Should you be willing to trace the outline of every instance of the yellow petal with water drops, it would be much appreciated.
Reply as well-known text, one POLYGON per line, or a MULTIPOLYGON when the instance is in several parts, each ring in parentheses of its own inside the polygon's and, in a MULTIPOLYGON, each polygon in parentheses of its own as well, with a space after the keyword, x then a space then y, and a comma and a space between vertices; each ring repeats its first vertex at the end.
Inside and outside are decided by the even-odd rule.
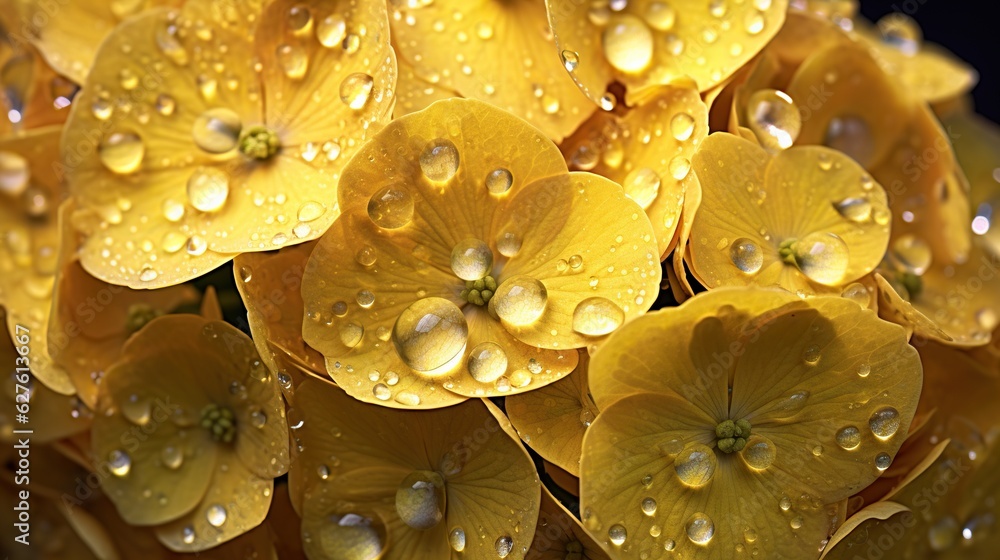
POLYGON ((888 192, 893 216, 892 229, 892 243, 913 235, 924 237, 932 252, 934 260, 942 265, 959 263, 969 258, 971 243, 969 225, 972 219, 969 204, 969 184, 957 162, 950 141, 950 133, 946 132, 929 107, 921 105, 909 120, 905 135, 898 139, 887 159, 871 170, 872 175, 888 192), (927 231, 940 232, 933 236, 926 236, 927 231))
POLYGON ((146 10, 159 6, 180 6, 182 2, 175 0, 117 0, 109 2, 98 0, 87 0, 71 2, 48 2, 33 0, 16 0, 21 24, 14 32, 17 42, 31 42, 41 51, 56 70, 79 84, 84 83, 93 64, 100 45, 119 23, 146 10))
POLYGON ((508 417, 523 441, 543 457, 574 475, 579 476, 579 465, 583 435, 598 413, 598 409, 590 397, 587 380, 588 360, 585 354, 581 354, 578 366, 570 375, 556 382, 531 392, 506 398, 505 407, 508 417))
POLYGON ((994 170, 1000 166, 1000 131, 996 124, 967 110, 959 110, 943 119, 942 124, 952 142, 956 158, 968 180, 970 185, 969 202, 974 213, 971 226, 974 237, 982 242, 982 247, 993 254, 1000 254, 1000 227, 993 227, 994 211, 1000 204, 1000 187, 994 177, 994 170))
POLYGON ((680 87, 668 87, 651 90, 646 101, 621 117, 598 114, 582 127, 562 148, 568 153, 568 161, 576 168, 596 173, 623 185, 627 196, 643 208, 653 225, 660 253, 665 255, 674 245, 685 195, 697 177, 690 171, 690 162, 695 152, 708 133, 708 110, 695 89, 680 87))
POLYGON ((441 374, 456 368, 462 368, 468 340, 468 324, 458 305, 465 303, 457 296, 464 283, 425 260, 427 256, 415 246, 399 246, 392 235, 378 228, 367 216, 343 214, 331 227, 313 251, 302 278, 302 296, 305 303, 302 333, 304 342, 325 356, 327 370, 336 383, 352 396, 363 401, 404 408, 434 408, 456 404, 466 398, 446 391, 441 374), (425 316, 438 318, 428 330, 428 337, 418 330, 419 319, 425 316), (404 313, 413 319, 399 324, 404 313))
MULTIPOLYGON (((771 558, 804 558, 816 553, 821 542, 829 533, 833 520, 828 506, 807 492, 806 485, 785 486, 786 481, 769 470, 755 471, 742 458, 724 453, 715 448, 714 419, 710 419, 694 405, 673 395, 647 393, 628 396, 603 409, 584 439, 581 486, 581 512, 583 524, 613 558, 639 557, 644 551, 651 558, 669 558, 677 554, 710 559, 728 559, 741 552, 771 558)), ((748 449, 764 449, 756 454, 766 459, 766 440, 751 438, 748 449)))
POLYGON ((61 127, 45 127, 0 139, 0 167, 3 171, 3 189, 0 193, 0 230, 3 240, 0 251, 0 303, 7 311, 7 327, 12 337, 29 334, 32 350, 30 358, 33 375, 50 389, 62 394, 73 394, 75 390, 66 371, 52 362, 46 342, 54 279, 58 266, 59 243, 58 208, 67 193, 49 158, 58 148, 61 127))
POLYGON ((602 99, 609 83, 616 80, 625 84, 630 97, 636 91, 651 85, 665 85, 685 76, 695 79, 699 91, 705 91, 720 83, 753 58, 779 30, 783 23, 788 2, 784 0, 761 0, 743 3, 721 1, 707 2, 682 2, 649 1, 624 3, 608 2, 578 2, 570 0, 547 0, 549 19, 560 54, 577 62, 567 66, 573 79, 586 95, 607 109, 611 108, 608 98, 602 99))
MULTIPOLYGON (((285 152, 317 166, 317 181, 328 183, 325 199, 332 198, 339 175, 358 147, 389 120, 395 100, 396 70, 395 54, 389 43, 389 25, 385 3, 376 1, 275 0, 266 7, 257 30, 255 44, 261 64, 266 126, 279 134, 285 152)), ((292 209, 309 200, 301 195, 320 196, 323 192, 305 188, 292 181, 283 183, 292 209)), ((315 237, 335 218, 334 213, 329 213, 313 225, 320 228, 315 237)))
POLYGON ((394 109, 394 117, 398 118, 424 109, 436 101, 460 96, 455 92, 443 87, 438 83, 429 82, 417 75, 412 65, 403 58, 397 58, 398 74, 396 88, 396 105, 394 109))
POLYGON ((824 144, 847 154, 864 167, 869 168, 887 158, 893 146, 902 135, 914 109, 914 103, 899 86, 886 75, 866 47, 845 42, 831 44, 807 57, 792 77, 785 91, 802 112, 802 128, 796 144, 824 144))
POLYGON ((544 348, 566 348, 583 347, 608 334, 650 308, 658 292, 662 274, 658 249, 649 220, 640 207, 628 197, 620 186, 597 175, 576 172, 538 181, 524 189, 508 203, 494 225, 498 237, 511 235, 519 241, 519 248, 509 259, 498 278, 498 289, 490 304, 505 326, 521 341, 544 348), (531 296, 533 284, 541 286, 538 297, 531 296))
POLYGON ((76 258, 78 235, 67 221, 75 206, 71 201, 64 204, 60 211, 62 238, 59 248, 59 270, 54 288, 52 310, 47 332, 48 350, 54 362, 68 373, 80 399, 93 409, 96 405, 98 389, 102 374, 120 357, 122 348, 127 339, 154 318, 174 311, 182 306, 195 304, 198 292, 191 286, 175 286, 158 290, 135 290, 103 282, 87 273, 76 258))
POLYGON ((678 236, 677 245, 671 258, 674 273, 680 286, 686 294, 693 295, 694 291, 687 276, 687 269, 685 265, 686 253, 694 220, 703 197, 703 191, 695 173, 694 180, 686 194, 681 213, 681 223, 678 229, 678 236))
POLYGON ((200 502, 185 515, 171 522, 158 526, 155 530, 158 538, 163 545, 177 553, 198 552, 209 549, 236 538, 259 526, 264 521, 270 505, 273 491, 273 479, 261 478, 233 453, 228 450, 220 450, 214 464, 201 471, 198 476, 208 480, 208 488, 200 502))
POLYGON ((485 101, 531 122, 553 140, 558 141, 573 132, 596 108, 579 90, 566 73, 575 63, 569 55, 560 58, 548 27, 545 8, 540 2, 521 0, 510 2, 450 0, 438 0, 432 3, 412 2, 393 2, 392 33, 400 58, 406 59, 419 79, 469 98, 485 101))
POLYGON ((693 273, 709 288, 727 285, 776 285, 806 294, 829 291, 857 280, 875 268, 884 254, 889 234, 889 216, 885 192, 851 159, 833 150, 815 146, 789 148, 771 157, 760 147, 746 140, 721 132, 708 138, 694 160, 694 169, 703 188, 703 197, 687 248, 693 273))
POLYGON ((966 261, 955 265, 943 265, 930 262, 929 246, 919 238, 905 235, 890 247, 887 266, 882 272, 885 282, 880 284, 880 289, 885 291, 879 311, 884 317, 897 322, 921 335, 961 347, 972 347, 986 344, 1000 322, 1000 294, 993 285, 1000 275, 1000 259, 974 246, 966 261))
POLYGON ((859 38, 872 49, 874 55, 886 72, 900 83, 908 91, 930 104, 948 100, 969 92, 978 83, 978 73, 968 65, 943 48, 923 41, 922 32, 919 26, 912 18, 897 11, 887 15, 871 26, 858 20, 854 21, 854 31, 859 38))
MULTIPOLYGON (((850 37, 845 30, 829 18, 811 11, 790 10, 787 15, 786 22, 773 40, 764 51, 766 55, 771 56, 780 62, 778 72, 782 77, 782 83, 788 83, 792 73, 813 54, 822 51, 831 46, 851 41, 850 37)), ((813 101, 816 106, 822 102, 818 98, 813 101)), ((807 103, 801 104, 808 107, 807 103)))
POLYGON ((848 518, 844 524, 840 526, 823 549, 821 559, 826 557, 829 552, 836 549, 837 545, 846 538, 862 524, 866 521, 871 520, 885 520, 897 514, 904 514, 910 512, 909 508, 898 503, 886 501, 874 504, 858 512, 858 514, 848 518))
POLYGON ((728 387, 735 362, 731 356, 727 327, 784 305, 806 306, 793 295, 782 290, 721 288, 692 298, 679 307, 667 308, 639 317, 612 335, 592 356, 588 379, 591 394, 600 411, 615 401, 634 393, 662 393, 689 400, 714 416, 725 416, 729 406, 728 387))
POLYGON ((534 539, 526 556, 526 560, 564 560, 568 558, 582 560, 605 560, 609 558, 607 554, 584 529, 577 518, 560 503, 545 486, 542 486, 541 507, 534 539))
POLYGON ((916 350, 907 344, 903 329, 880 320, 874 313, 840 297, 819 297, 808 300, 809 310, 778 310, 757 325, 737 363, 732 389, 731 418, 745 418, 753 426, 753 433, 769 440, 776 451, 768 470, 778 477, 788 479, 787 486, 797 482, 803 490, 817 495, 825 503, 844 499, 871 483, 890 466, 892 458, 904 441, 921 392, 922 370, 916 350))
POLYGON ((307 261, 316 243, 310 242, 281 249, 276 252, 244 253, 233 259, 237 287, 247 307, 249 324, 254 341, 262 358, 268 363, 271 370, 276 372, 286 370, 278 364, 285 358, 297 365, 296 370, 309 372, 322 377, 327 377, 323 356, 302 340, 302 331, 304 308, 301 292, 301 285, 307 261))
POLYGON ((539 485, 534 466, 506 421, 499 421, 488 409, 488 402, 474 400, 451 407, 417 414, 380 408, 351 399, 339 389, 308 379, 300 389, 297 406, 307 420, 297 433, 305 446, 300 467, 291 474, 307 478, 303 530, 307 546, 322 558, 373 558, 381 552, 383 558, 410 558, 427 549, 446 554, 449 548, 470 558, 523 558, 532 537, 539 506, 539 485), (332 516, 335 524, 321 523, 332 516))

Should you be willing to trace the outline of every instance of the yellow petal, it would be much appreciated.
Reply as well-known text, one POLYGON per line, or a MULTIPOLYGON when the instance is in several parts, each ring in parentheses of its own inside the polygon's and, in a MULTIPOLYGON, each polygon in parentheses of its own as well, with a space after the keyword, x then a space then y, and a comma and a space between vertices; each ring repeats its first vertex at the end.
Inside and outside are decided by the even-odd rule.
POLYGON ((524 442, 545 458, 574 475, 579 477, 579 464, 582 440, 586 429, 599 412, 588 394, 587 373, 588 359, 582 353, 578 366, 569 376, 537 390, 520 395, 513 395, 505 399, 505 408, 511 422, 524 442))
POLYGON ((447 89, 438 84, 426 81, 417 75, 412 65, 404 58, 399 58, 397 62, 399 75, 396 86, 396 93, 397 101, 394 110, 394 117, 398 118, 424 109, 436 101, 460 96, 455 92, 447 89))
POLYGON ((562 58, 576 61, 570 74, 584 93, 596 102, 600 101, 609 83, 616 80, 625 84, 631 97, 635 91, 651 85, 663 85, 687 76, 696 81, 699 90, 704 91, 721 82, 754 57, 778 31, 783 23, 787 5, 784 0, 740 4, 688 2, 639 2, 627 4, 621 11, 614 12, 606 5, 568 0, 547 0, 549 19, 562 58))
POLYGON ((653 225, 660 253, 665 255, 675 242, 675 232, 681 221, 680 216, 686 193, 697 179, 690 171, 690 162, 696 150, 708 133, 708 110, 695 89, 681 87, 667 87, 650 90, 646 101, 620 118, 601 113, 589 121, 563 145, 571 164, 580 169, 594 172, 623 185, 627 196, 643 208, 653 225))
POLYGON ((297 433, 305 446, 301 465, 291 473, 306 479, 300 486, 305 488, 303 531, 313 537, 306 546, 322 557, 342 557, 349 551, 366 558, 385 549, 385 558, 408 558, 427 550, 447 555, 449 543, 462 542, 463 556, 475 559, 509 555, 518 559, 529 546, 539 506, 539 485, 532 461, 514 437, 509 423, 496 420, 485 401, 469 401, 453 407, 418 413, 390 410, 358 402, 336 388, 308 379, 300 389, 297 405, 307 420, 297 433), (432 495, 412 496, 416 482, 423 488, 437 488, 432 495), (414 498, 422 507, 415 514, 411 508, 414 498), (338 524, 321 523, 334 515, 338 524))
POLYGON ((567 556, 584 560, 605 560, 609 557, 586 531, 575 516, 571 513, 543 485, 540 514, 534 540, 525 558, 529 560, 564 560, 567 556), (574 552, 578 556, 571 556, 574 552))
POLYGON ((738 285, 774 285, 804 293, 829 292, 829 287, 843 286, 869 273, 882 259, 888 240, 888 212, 885 193, 859 166, 841 153, 817 146, 793 147, 770 157, 764 149, 746 140, 724 133, 709 136, 695 157, 694 166, 703 190, 703 198, 693 225, 687 249, 694 274, 707 286, 738 285))
POLYGON ((392 32, 401 58, 407 59, 418 79, 469 98, 488 102, 531 122, 553 140, 558 141, 569 134, 595 110, 595 106, 577 89, 561 63, 549 32, 545 9, 540 2, 500 2, 453 0, 440 0, 424 5, 401 5, 392 15, 392 32))

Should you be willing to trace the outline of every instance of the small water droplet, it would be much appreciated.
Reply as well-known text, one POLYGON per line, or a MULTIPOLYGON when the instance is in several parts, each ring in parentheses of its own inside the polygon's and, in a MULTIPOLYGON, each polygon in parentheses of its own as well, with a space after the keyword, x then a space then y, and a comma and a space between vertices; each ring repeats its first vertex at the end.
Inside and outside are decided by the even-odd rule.
POLYGON ((861 434, 859 429, 854 426, 845 426, 836 432, 836 440, 838 445, 845 450, 852 450, 857 448, 861 442, 861 434))
POLYGON ((627 530, 622 524, 614 524, 609 528, 608 533, 609 540, 616 546, 620 546, 624 544, 627 538, 627 530))
POLYGON ((216 504, 212 504, 206 511, 206 518, 210 525, 214 527, 220 527, 225 524, 227 517, 227 511, 222 505, 216 504))
POLYGON ((341 101, 353 110, 361 110, 367 103, 370 97, 374 83, 374 79, 369 75, 365 73, 353 73, 345 77, 341 83, 339 92, 341 101))
POLYGON ((869 426, 873 434, 880 439, 886 440, 892 437, 898 430, 900 426, 901 420, 900 416, 896 409, 889 407, 885 407, 876 411, 869 419, 869 426))
POLYGON ((715 532, 715 527, 713 521, 705 513, 695 513, 689 520, 686 525, 686 533, 690 541, 699 545, 705 545, 711 541, 715 532))

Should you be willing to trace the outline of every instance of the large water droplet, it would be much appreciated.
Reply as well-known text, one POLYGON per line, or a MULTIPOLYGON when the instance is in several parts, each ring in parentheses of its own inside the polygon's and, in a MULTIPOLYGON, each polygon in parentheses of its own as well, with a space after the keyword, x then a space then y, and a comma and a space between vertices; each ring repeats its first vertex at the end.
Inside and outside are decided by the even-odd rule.
POLYGON ((786 149, 793 145, 802 128, 801 114, 791 98, 782 91, 771 89, 764 89, 756 92, 749 98, 746 111, 749 126, 765 149, 774 152, 786 149))
POLYGON ((446 139, 437 139, 429 144, 421 154, 419 159, 419 163, 423 173, 429 180, 436 182, 445 182, 451 179, 457 172, 460 162, 460 157, 457 149, 451 141, 446 139))
POLYGON ((360 110, 366 105, 370 97, 374 83, 373 77, 365 73, 352 73, 345 78, 341 83, 339 92, 341 101, 353 110, 360 110))
POLYGON ((199 211, 206 212, 215 212, 222 208, 228 198, 229 190, 229 177, 224 171, 210 167, 199 167, 192 174, 187 183, 187 193, 190 204, 199 211))
POLYGON ((889 407, 884 407, 875 412, 869 419, 869 426, 873 434, 880 439, 886 440, 892 437, 898 430, 900 426, 901 420, 900 416, 896 409, 889 407))
POLYGON ((500 318, 504 321, 515 326, 526 326, 535 322, 544 312, 547 302, 547 291, 544 285, 539 280, 526 276, 516 276, 503 282, 498 288, 496 293, 490 303, 500 318))
POLYGON ((287 77, 294 80, 298 80, 303 78, 308 70, 309 64, 309 60, 308 55, 302 47, 295 45, 284 44, 277 47, 276 53, 279 64, 287 77))
POLYGON ((861 442, 861 434, 859 429, 854 426, 845 426, 836 432, 836 440, 838 445, 845 450, 852 450, 857 448, 861 442))
POLYGON ((462 312, 453 302, 437 297, 430 297, 416 301, 400 314, 393 331, 392 338, 399 355, 407 365, 418 371, 431 372, 444 366, 465 350, 468 334, 468 325, 462 312))
POLYGON ((318 537, 324 551, 328 553, 333 558, 348 560, 373 560, 381 554, 383 547, 383 539, 378 528, 374 524, 372 519, 353 513, 330 517, 328 523, 324 523, 318 537))
POLYGON ((459 242, 452 250, 450 264, 452 270, 460 279, 473 281, 482 279, 491 272, 493 265, 493 253, 489 246, 480 239, 469 238, 459 242))
POLYGON ((612 301, 602 297, 593 297, 582 300, 576 307, 573 314, 572 324, 573 330, 586 336, 602 336, 608 334, 618 328, 624 321, 625 315, 622 309, 612 301))
POLYGON ((892 458, 888 453, 883 452, 876 455, 874 462, 876 467, 880 471, 884 471, 888 469, 892 462, 892 458))
POLYGON ((219 154, 228 152, 236 148, 242 129, 242 122, 239 116, 232 110, 225 108, 214 108, 204 112, 196 118, 192 126, 192 136, 195 143, 203 150, 210 153, 219 154))
POLYGON ((668 31, 672 29, 676 20, 677 13, 670 5, 665 2, 653 1, 647 8, 645 15, 645 21, 653 28, 662 32, 668 31))
POLYGON ((604 30, 602 36, 603 51, 606 58, 611 65, 620 71, 627 73, 638 73, 648 67, 652 60, 654 48, 654 40, 652 32, 644 21, 635 16, 624 14, 616 15, 604 30))
POLYGON ((870 218, 872 211, 872 205, 866 198, 856 197, 849 197, 834 203, 834 207, 841 216, 850 221, 857 223, 865 222, 870 218))
POLYGON ((513 549, 514 545, 513 539, 508 535, 503 535, 495 541, 494 547, 498 557, 502 559, 507 557, 513 549))
POLYGON ((608 531, 608 537, 611 543, 616 546, 620 546, 624 544, 627 538, 627 530, 622 524, 613 524, 608 531))
POLYGON ((675 457, 674 468, 679 480, 686 485, 694 487, 699 487, 709 482, 714 475, 718 461, 714 451, 706 445, 698 443, 690 443, 675 457))
POLYGON ((132 132, 115 132, 106 137, 101 143, 98 150, 100 160, 105 167, 114 173, 123 174, 131 173, 139 169, 145 154, 145 144, 139 136, 132 132))
POLYGON ((372 195, 369 201, 367 209, 370 219, 378 226, 387 229, 398 229, 408 224, 412 220, 414 212, 414 200, 408 189, 402 186, 389 186, 381 189, 372 195))
POLYGON ((763 253, 761 249, 754 241, 747 238, 739 238, 734 241, 730 247, 730 258, 735 266, 745 273, 750 274, 755 274, 761 269, 763 262, 763 253))
POLYGON ((482 342, 474 347, 470 353, 468 363, 469 372, 476 381, 483 383, 493 383, 507 371, 508 359, 502 347, 493 342, 482 342))
POLYGON ((324 47, 333 48, 341 45, 346 35, 346 22, 343 17, 337 14, 332 14, 317 22, 315 29, 315 34, 317 39, 324 47))
POLYGON ((124 450, 114 450, 109 454, 108 465, 112 474, 119 477, 124 477, 128 475, 131 469, 132 463, 131 458, 124 450))
POLYGON ((644 210, 649 208, 657 196, 661 183, 661 178, 656 172, 649 168, 642 167, 631 171, 626 177, 622 185, 626 195, 642 207, 644 210))
POLYGON ((508 170, 503 168, 499 168, 490 172, 487 176, 485 182, 488 191, 493 194, 502 194, 506 192, 511 188, 513 181, 512 173, 508 170))
POLYGON ((705 545, 711 541, 715 532, 715 527, 713 522, 708 515, 701 513, 695 513, 689 520, 686 525, 686 533, 690 541, 696 544, 705 545))
POLYGON ((443 518, 446 498, 444 481, 439 473, 428 471, 414 471, 403 480, 397 490, 395 502, 397 512, 401 520, 413 529, 422 530, 427 530, 438 524, 443 518))
POLYGON ((457 552, 461 552, 464 551, 466 544, 466 535, 464 530, 459 527, 455 527, 449 534, 449 543, 452 549, 457 552))
POLYGON ((672 117, 670 124, 672 134, 677 141, 684 141, 689 140, 695 130, 695 122, 692 116, 684 112, 680 112, 672 117))
POLYGON ((762 470, 768 468, 775 460, 777 451, 775 446, 769 439, 759 436, 752 436, 741 453, 743 458, 747 465, 757 470, 762 470))
POLYGON ((832 233, 814 232, 797 241, 792 248, 795 260, 800 270, 810 279, 820 284, 829 285, 836 285, 843 280, 847 270, 849 259, 849 254, 847 245, 840 237, 832 233))

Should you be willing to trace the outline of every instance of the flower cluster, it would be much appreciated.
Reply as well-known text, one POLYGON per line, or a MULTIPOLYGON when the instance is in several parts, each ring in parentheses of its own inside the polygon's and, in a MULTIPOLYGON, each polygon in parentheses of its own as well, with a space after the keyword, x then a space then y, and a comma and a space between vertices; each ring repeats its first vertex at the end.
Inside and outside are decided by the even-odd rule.
POLYGON ((1000 128, 976 115, 969 99, 978 74, 941 47, 924 43, 917 23, 898 12, 870 24, 850 0, 0 0, 0 318, 0 354, 7 370, 0 414, 4 504, 1 552, 13 558, 266 558, 328 560, 990 558, 996 549, 1000 456, 1000 236, 990 221, 1000 202, 1000 128))

